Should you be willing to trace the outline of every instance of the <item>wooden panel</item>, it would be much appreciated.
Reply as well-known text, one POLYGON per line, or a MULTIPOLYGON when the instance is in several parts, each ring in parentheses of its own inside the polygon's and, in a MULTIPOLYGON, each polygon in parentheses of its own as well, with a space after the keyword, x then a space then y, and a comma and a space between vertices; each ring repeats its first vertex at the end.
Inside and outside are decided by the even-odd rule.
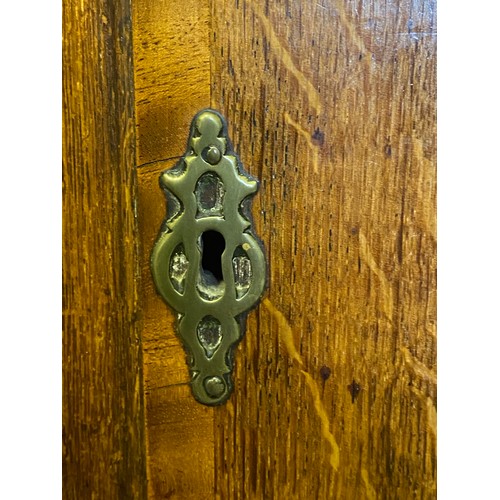
POLYGON ((63 51, 64 72, 63 99, 64 264, 63 388, 63 492, 66 499, 140 499, 146 497, 146 469, 138 281, 139 273, 135 201, 136 193, 134 104, 130 6, 128 0, 93 0, 83 3, 71 0, 63 3, 64 38, 63 51))
POLYGON ((176 159, 184 153, 191 120, 197 111, 210 105, 209 1, 138 0, 134 5, 134 38, 136 98, 139 194, 138 209, 142 248, 141 268, 144 306, 143 326, 144 362, 148 455, 149 498, 194 498, 198 499, 213 498, 214 484, 214 442, 213 409, 202 406, 193 399, 188 383, 189 377, 183 349, 174 331, 174 316, 155 291, 150 270, 150 254, 166 212, 165 199, 158 182, 160 173, 174 164, 176 159))
POLYGON ((183 154, 192 117, 197 110, 210 106, 210 82, 209 13, 208 0, 199 1, 161 0, 138 0, 134 5, 134 39, 138 148, 138 161, 139 165, 169 158, 183 154))
POLYGON ((226 406, 216 409, 216 495, 221 498, 306 498, 387 499, 434 498, 436 494, 436 205, 436 47, 435 2, 422 0, 354 1, 323 0, 314 2, 224 0, 212 4, 212 105, 226 115, 235 147, 250 173, 262 180, 261 190, 254 204, 257 233, 263 237, 270 268, 270 287, 266 299, 249 319, 246 337, 237 352, 234 396, 226 406))

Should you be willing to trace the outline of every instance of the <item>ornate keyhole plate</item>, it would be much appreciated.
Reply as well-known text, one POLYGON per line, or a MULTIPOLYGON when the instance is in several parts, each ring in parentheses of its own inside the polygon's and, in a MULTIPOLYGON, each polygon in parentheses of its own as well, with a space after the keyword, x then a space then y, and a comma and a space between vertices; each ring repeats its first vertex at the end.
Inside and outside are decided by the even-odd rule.
POLYGON ((260 300, 266 285, 266 265, 261 242, 251 228, 250 201, 258 189, 257 181, 245 173, 227 135, 227 126, 222 116, 214 110, 203 110, 193 118, 186 153, 174 167, 162 173, 160 183, 167 197, 167 215, 152 253, 151 264, 154 281, 159 294, 178 314, 177 329, 187 354, 193 395, 199 402, 208 405, 218 405, 227 401, 233 389, 232 374, 234 349, 244 334, 246 315, 260 300))

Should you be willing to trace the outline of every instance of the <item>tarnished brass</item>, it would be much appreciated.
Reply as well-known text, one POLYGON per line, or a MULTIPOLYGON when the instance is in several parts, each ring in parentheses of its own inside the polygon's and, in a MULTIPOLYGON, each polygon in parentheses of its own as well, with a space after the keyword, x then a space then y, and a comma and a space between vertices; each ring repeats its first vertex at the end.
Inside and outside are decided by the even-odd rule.
POLYGON ((203 110, 193 118, 186 154, 173 168, 162 173, 160 183, 167 197, 167 215, 153 250, 151 262, 153 278, 158 291, 163 298, 178 314, 177 329, 187 354, 187 362, 190 370, 193 395, 199 402, 208 405, 218 405, 227 401, 233 388, 232 376, 234 348, 244 335, 246 313, 259 302, 266 286, 266 265, 261 243, 251 229, 250 200, 259 187, 257 181, 245 173, 228 137, 225 120, 217 111, 203 110))

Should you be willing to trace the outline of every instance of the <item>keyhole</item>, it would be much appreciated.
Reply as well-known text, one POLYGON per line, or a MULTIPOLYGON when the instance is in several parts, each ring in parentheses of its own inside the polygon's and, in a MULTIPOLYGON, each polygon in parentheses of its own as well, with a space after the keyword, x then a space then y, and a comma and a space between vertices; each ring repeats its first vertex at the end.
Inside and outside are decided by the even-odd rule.
POLYGON ((211 280, 214 279, 214 284, 218 284, 223 281, 222 264, 222 257, 225 247, 225 240, 221 233, 211 230, 210 230, 203 233, 201 237, 202 259, 202 269, 205 274, 205 276, 211 280))

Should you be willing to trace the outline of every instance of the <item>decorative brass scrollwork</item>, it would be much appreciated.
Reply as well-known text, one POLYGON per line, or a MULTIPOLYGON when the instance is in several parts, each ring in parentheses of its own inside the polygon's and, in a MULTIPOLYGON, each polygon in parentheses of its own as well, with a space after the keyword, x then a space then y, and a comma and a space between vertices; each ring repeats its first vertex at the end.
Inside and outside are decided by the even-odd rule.
POLYGON ((266 285, 266 265, 261 243, 251 229, 250 201, 258 189, 257 181, 245 173, 227 135, 227 126, 222 116, 214 110, 203 110, 193 118, 186 154, 173 168, 162 173, 160 183, 167 197, 167 215, 153 250, 151 262, 153 278, 159 294, 178 314, 178 332, 186 350, 193 395, 201 404, 218 405, 227 401, 233 389, 232 374, 234 349, 244 334, 246 313, 260 301, 266 285))

